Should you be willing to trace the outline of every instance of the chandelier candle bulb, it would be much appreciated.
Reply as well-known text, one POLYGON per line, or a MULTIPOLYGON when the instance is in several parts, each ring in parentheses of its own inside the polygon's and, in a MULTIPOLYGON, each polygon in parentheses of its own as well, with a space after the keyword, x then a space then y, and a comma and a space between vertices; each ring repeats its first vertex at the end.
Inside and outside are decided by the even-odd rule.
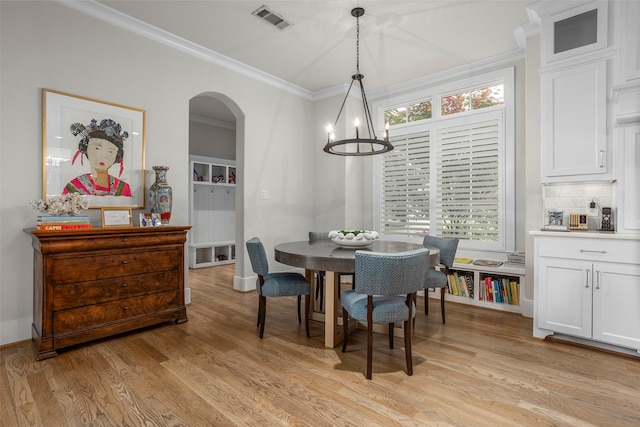
POLYGON ((356 139, 360 138, 359 137, 359 119, 357 118, 355 119, 355 123, 356 139))

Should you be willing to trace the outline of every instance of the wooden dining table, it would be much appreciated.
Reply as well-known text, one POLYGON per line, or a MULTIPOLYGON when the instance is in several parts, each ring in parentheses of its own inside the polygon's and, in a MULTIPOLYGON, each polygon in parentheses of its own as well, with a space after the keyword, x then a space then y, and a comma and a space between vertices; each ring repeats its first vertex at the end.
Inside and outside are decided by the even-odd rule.
MULTIPOLYGON (((348 247, 342 247, 329 240, 298 241, 279 244, 274 247, 275 260, 283 264, 305 269, 305 276, 312 285, 312 295, 314 295, 315 273, 319 271, 325 271, 325 294, 324 313, 314 308, 310 319, 323 321, 325 326, 324 335, 325 346, 333 348, 344 340, 342 328, 337 327, 342 319, 339 312, 338 296, 340 287, 339 278, 339 273, 355 273, 355 255, 357 250, 387 253, 395 253, 408 251, 425 247, 423 245, 404 242, 381 240, 376 240, 369 246, 358 248, 348 247)), ((439 264, 439 248, 429 248, 429 267, 434 268, 439 264)), ((355 323, 349 327, 357 327, 355 323)))

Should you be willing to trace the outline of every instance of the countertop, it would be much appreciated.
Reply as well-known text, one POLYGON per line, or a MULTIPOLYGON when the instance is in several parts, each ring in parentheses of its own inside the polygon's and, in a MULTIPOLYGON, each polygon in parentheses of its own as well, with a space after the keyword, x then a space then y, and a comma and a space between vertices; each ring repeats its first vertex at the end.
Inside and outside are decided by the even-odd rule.
POLYGON ((612 232, 593 230, 581 231, 583 230, 556 231, 540 230, 531 230, 528 234, 535 236, 549 236, 564 237, 579 238, 602 239, 631 240, 640 240, 640 234, 627 234, 612 232))

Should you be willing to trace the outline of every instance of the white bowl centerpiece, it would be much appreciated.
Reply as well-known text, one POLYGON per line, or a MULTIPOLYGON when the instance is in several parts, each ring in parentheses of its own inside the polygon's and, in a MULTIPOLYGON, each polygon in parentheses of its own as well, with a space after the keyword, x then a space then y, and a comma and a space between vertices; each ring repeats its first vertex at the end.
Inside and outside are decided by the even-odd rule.
POLYGON ((365 247, 371 245, 375 240, 379 238, 379 234, 375 231, 361 230, 334 230, 329 232, 328 237, 336 244, 343 247, 365 247))

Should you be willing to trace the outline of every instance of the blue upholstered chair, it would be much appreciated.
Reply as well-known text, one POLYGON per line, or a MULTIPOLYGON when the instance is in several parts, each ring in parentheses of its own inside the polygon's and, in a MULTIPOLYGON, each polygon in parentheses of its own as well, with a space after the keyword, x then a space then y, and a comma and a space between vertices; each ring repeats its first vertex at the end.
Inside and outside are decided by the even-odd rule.
POLYGON ((258 318, 257 325, 260 329, 260 338, 263 338, 266 314, 266 301, 268 297, 297 296, 298 310, 298 319, 301 323, 301 315, 300 310, 301 296, 305 295, 305 325, 307 337, 310 337, 309 325, 310 293, 310 285, 304 276, 298 273, 287 272, 275 273, 269 273, 268 263, 263 244, 256 236, 245 243, 246 245, 253 271, 259 276, 256 282, 256 289, 259 296, 258 318))
POLYGON ((428 269, 425 276, 424 286, 425 290, 424 295, 424 300, 425 314, 428 315, 428 289, 440 288, 442 322, 445 323, 445 293, 448 283, 448 278, 449 270, 452 266, 455 258, 459 239, 455 238, 444 238, 426 235, 423 241, 424 247, 434 247, 440 249, 440 259, 441 269, 428 269))
MULTIPOLYGON (((321 311, 323 307, 324 296, 325 276, 325 271, 316 271, 316 286, 315 299, 320 301, 319 307, 321 311)), ((328 236, 329 232, 324 232, 312 231, 308 233, 309 242, 311 243, 324 240, 326 241, 330 241, 330 238, 328 236)), ((350 276, 352 279, 352 284, 354 284, 354 275, 351 273, 338 273, 339 282, 340 284, 342 276, 350 276)), ((341 294, 338 294, 339 299, 341 294)))
POLYGON ((366 379, 372 379, 373 323, 389 325, 389 346, 393 349, 393 330, 395 322, 404 322, 405 355, 408 375, 413 375, 411 348, 412 327, 415 310, 416 292, 423 289, 425 273, 428 268, 428 249, 422 248, 406 252, 394 253, 381 253, 362 251, 357 251, 355 258, 355 271, 356 283, 355 289, 342 292, 343 321, 344 335, 342 352, 346 351, 348 335, 348 317, 368 324, 366 379))

